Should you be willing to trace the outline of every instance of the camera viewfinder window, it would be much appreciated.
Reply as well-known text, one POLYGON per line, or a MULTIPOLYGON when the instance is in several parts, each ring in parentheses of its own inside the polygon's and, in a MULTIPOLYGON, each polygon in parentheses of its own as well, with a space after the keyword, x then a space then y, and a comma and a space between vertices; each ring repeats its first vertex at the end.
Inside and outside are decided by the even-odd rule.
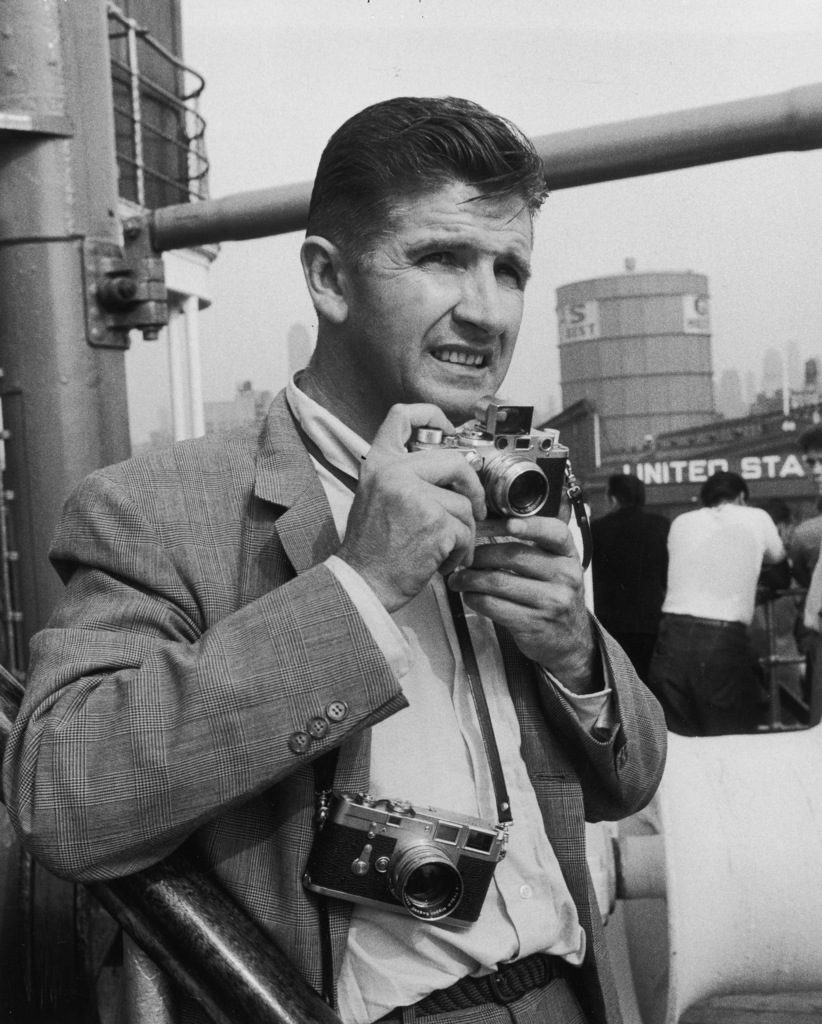
POLYGON ((456 844, 460 831, 460 826, 444 822, 440 822, 437 827, 436 834, 436 839, 439 841, 452 844, 456 844))
POLYGON ((470 830, 467 841, 464 848, 486 853, 490 852, 493 844, 494 838, 493 834, 485 832, 470 830))

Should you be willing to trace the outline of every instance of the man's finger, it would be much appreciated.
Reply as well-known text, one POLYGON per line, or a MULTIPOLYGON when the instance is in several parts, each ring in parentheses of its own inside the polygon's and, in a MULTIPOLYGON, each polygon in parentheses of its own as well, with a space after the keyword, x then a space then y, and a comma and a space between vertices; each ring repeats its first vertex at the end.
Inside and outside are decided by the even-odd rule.
POLYGON ((449 434, 454 433, 455 428, 440 409, 435 405, 427 403, 416 403, 412 404, 397 404, 392 406, 374 438, 372 448, 387 450, 393 452, 405 451, 413 429, 417 427, 429 426, 440 429, 449 434))
POLYGON ((477 474, 461 453, 452 449, 428 449, 424 451, 408 454, 409 464, 420 479, 442 488, 449 489, 470 500, 474 520, 479 521, 485 519, 486 513, 485 492, 477 474))
POLYGON ((567 525, 560 519, 553 517, 530 516, 519 518, 509 518, 505 520, 505 532, 503 536, 522 541, 530 542, 550 553, 558 555, 577 555, 577 549, 572 535, 567 525))

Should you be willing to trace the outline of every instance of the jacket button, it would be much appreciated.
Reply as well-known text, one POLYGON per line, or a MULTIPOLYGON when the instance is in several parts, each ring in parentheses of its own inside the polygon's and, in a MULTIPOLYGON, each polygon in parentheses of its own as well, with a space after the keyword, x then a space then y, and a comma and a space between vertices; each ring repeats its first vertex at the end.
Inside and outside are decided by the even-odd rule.
POLYGON ((310 737, 307 732, 299 731, 295 731, 289 738, 288 743, 289 749, 296 754, 301 754, 306 751, 310 743, 310 737))
POLYGON ((345 701, 339 700, 329 702, 325 709, 325 713, 328 719, 334 722, 340 722, 348 715, 348 706, 345 701))
POLYGON ((307 724, 306 728, 311 737, 315 739, 322 739, 328 732, 330 727, 328 721, 322 717, 318 716, 311 719, 307 724))

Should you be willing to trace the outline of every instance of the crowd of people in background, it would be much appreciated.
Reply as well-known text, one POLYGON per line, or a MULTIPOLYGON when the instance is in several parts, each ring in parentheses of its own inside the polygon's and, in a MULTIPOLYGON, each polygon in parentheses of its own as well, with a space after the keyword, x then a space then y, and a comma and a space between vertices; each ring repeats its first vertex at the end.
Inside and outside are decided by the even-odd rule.
MULTIPOLYGON (((812 716, 819 701, 822 661, 822 511, 797 524, 790 506, 780 498, 757 503, 742 475, 721 470, 708 477, 699 491, 699 506, 670 519, 645 507, 646 497, 644 482, 632 474, 612 474, 607 483, 608 512, 593 519, 592 589, 595 614, 629 656, 637 672, 663 706, 669 731, 688 736, 754 733, 766 724, 769 706, 768 657, 777 653, 776 663, 792 663, 800 697, 812 716), (788 645, 794 657, 779 658, 788 645)), ((808 476, 815 482, 822 502, 822 424, 802 433, 799 445, 808 476)))

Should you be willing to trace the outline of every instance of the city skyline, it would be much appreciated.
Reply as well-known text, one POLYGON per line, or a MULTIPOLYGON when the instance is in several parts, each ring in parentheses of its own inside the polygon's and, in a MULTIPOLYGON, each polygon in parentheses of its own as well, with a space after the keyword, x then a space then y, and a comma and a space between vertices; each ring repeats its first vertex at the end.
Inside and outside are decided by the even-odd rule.
MULTIPOLYGON (((311 180, 325 140, 348 115, 373 101, 400 94, 465 95, 507 116, 534 136, 773 94, 821 80, 822 11, 817 4, 788 0, 777 8, 760 0, 623 0, 617 8, 605 0, 493 3, 488 0, 311 0, 299 5, 240 0, 229 9, 213 0, 183 0, 184 57, 207 78, 200 108, 206 119, 212 195, 311 180)), ((555 289, 569 282, 622 273, 629 257, 639 272, 691 270, 708 276, 712 303, 715 372, 760 358, 776 337, 795 338, 804 349, 822 335, 822 291, 819 287, 822 220, 816 185, 822 171, 822 151, 746 159, 553 192, 537 222, 533 274, 519 346, 503 393, 542 407, 558 400, 555 289)), ((287 376, 286 326, 300 321, 313 336, 315 323, 299 266, 300 232, 278 237, 223 245, 212 270, 214 305, 202 315, 205 393, 241 360, 241 375, 279 388, 287 376)))

